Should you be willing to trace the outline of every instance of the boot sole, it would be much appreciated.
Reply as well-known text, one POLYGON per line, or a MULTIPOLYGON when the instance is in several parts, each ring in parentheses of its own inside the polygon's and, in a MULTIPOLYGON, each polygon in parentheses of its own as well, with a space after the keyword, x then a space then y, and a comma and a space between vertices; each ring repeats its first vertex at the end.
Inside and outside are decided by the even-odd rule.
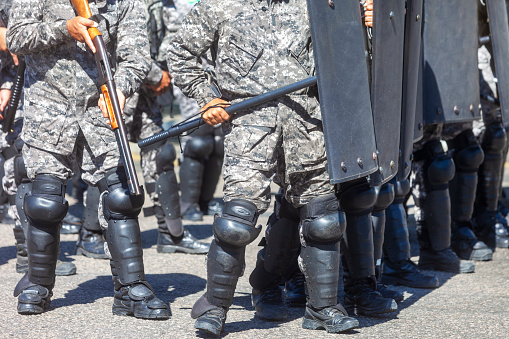
POLYGON ((443 272, 459 274, 466 273, 474 273, 475 269, 475 267, 466 269, 462 269, 460 268, 457 270, 452 270, 448 267, 443 267, 439 265, 431 264, 419 264, 418 267, 422 270, 426 270, 439 271, 443 272))
POLYGON ((141 319, 156 320, 164 320, 169 319, 168 311, 157 313, 152 312, 148 313, 134 313, 122 306, 113 305, 112 309, 112 313, 115 315, 120 316, 130 316, 141 319))
POLYGON ((206 332, 210 334, 215 336, 219 336, 221 333, 223 328, 219 329, 207 322, 199 322, 198 319, 195 323, 195 329, 206 332))
POLYGON ((492 259, 492 252, 490 251, 489 253, 481 254, 474 254, 475 250, 471 255, 469 260, 478 261, 491 261, 492 259))
POLYGON ((78 255, 82 255, 90 258, 97 259, 109 259, 107 255, 105 254, 98 254, 87 251, 80 247, 78 247, 76 251, 77 256, 78 255))
POLYGON ((208 252, 208 248, 206 251, 202 250, 190 249, 177 246, 169 245, 158 245, 157 248, 157 252, 160 253, 169 253, 167 254, 175 253, 196 254, 207 254, 208 252))
POLYGON ((439 283, 437 279, 436 284, 427 284, 429 285, 421 284, 417 284, 410 281, 398 279, 398 278, 391 277, 385 276, 382 275, 381 279, 381 283, 388 285, 398 286, 399 285, 415 288, 428 289, 434 289, 439 287, 439 283))
POLYGON ((50 308, 50 300, 49 300, 45 302, 44 301, 43 306, 41 306, 33 304, 19 304, 18 302, 17 309, 18 314, 25 315, 41 314, 50 308))
POLYGON ((327 325, 319 321, 310 319, 303 319, 302 328, 312 330, 325 330, 329 333, 339 333, 347 331, 358 327, 359 323, 357 319, 353 319, 341 325, 337 325, 331 326, 332 325, 327 325))

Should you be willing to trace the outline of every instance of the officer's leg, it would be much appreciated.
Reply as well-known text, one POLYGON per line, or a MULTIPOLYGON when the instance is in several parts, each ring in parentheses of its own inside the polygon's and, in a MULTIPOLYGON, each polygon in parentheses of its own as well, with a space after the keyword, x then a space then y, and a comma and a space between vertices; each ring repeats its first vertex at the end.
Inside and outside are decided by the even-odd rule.
POLYGON ((157 201, 154 200, 154 209, 158 224, 158 232, 157 251, 160 253, 173 253, 178 252, 196 254, 206 254, 209 248, 209 244, 200 243, 183 227, 179 202, 179 194, 178 185, 174 169, 174 162, 176 158, 176 153, 172 144, 168 143, 162 146, 157 152, 155 156, 155 167, 157 178, 155 185, 147 184, 147 190, 152 197, 151 191, 157 194, 157 201))
POLYGON ((33 182, 32 191, 24 198, 24 208, 28 217, 27 238, 27 245, 29 264, 29 271, 21 280, 16 287, 14 293, 18 298, 18 314, 36 314, 44 312, 49 306, 55 279, 55 270, 59 252, 59 242, 60 238, 59 227, 68 209, 68 203, 64 200, 65 190, 65 185, 63 181, 51 175, 38 174, 33 182))
MULTIPOLYGON (((297 262, 300 249, 299 230, 299 214, 297 210, 287 202, 281 190, 276 197, 274 212, 269 218, 266 233, 261 243, 264 247, 259 251, 255 268, 250 276, 250 283, 253 288, 252 295, 252 303, 258 317, 263 319, 272 320, 278 320, 285 319, 287 315, 286 309, 281 294, 280 284, 283 279, 291 277, 298 272, 300 273, 297 262)), ((304 303, 306 298, 305 293, 303 293, 304 303)))
POLYGON ((341 206, 346 214, 347 227, 345 233, 343 251, 345 260, 343 260, 345 292, 345 307, 352 313, 371 315, 397 311, 397 305, 394 300, 382 297, 380 293, 376 291, 377 286, 375 274, 373 231, 371 213, 377 198, 376 192, 364 178, 341 185, 338 193, 341 206))
POLYGON ((194 132, 191 137, 186 143, 183 155, 184 157, 180 169, 181 197, 181 209, 183 213, 183 219, 196 221, 203 220, 203 214, 199 208, 199 203, 202 187, 205 163, 206 159, 213 153, 214 149, 213 127, 209 126, 203 126, 203 130, 201 128, 194 132))
POLYGON ((502 180, 503 160, 503 151, 507 141, 506 133, 504 127, 499 123, 495 121, 487 125, 481 139, 481 145, 485 154, 485 159, 479 170, 479 180, 477 197, 476 202, 476 230, 478 237, 492 247, 509 248, 509 233, 501 221, 496 218, 498 206, 499 192, 499 187, 502 180))
POLYGON ((417 224, 417 230, 420 246, 420 252, 419 267, 423 269, 440 270, 455 273, 466 273, 474 271, 474 265, 469 262, 462 262, 450 248, 451 228, 451 216, 449 190, 448 183, 454 177, 455 165, 449 153, 444 150, 444 146, 440 140, 429 140, 421 149, 414 152, 415 158, 413 165, 415 178, 413 182, 414 187, 418 187, 419 194, 414 192, 414 198, 417 209, 423 212, 416 214, 417 224))
POLYGON ((98 187, 89 186, 86 192, 86 197, 84 201, 85 207, 83 213, 83 220, 77 244, 77 254, 86 256, 91 258, 102 259, 107 259, 108 257, 104 249, 105 242, 102 230, 100 226, 98 212, 100 197, 100 191, 98 187))
POLYGON ((214 128, 214 133, 213 137, 214 143, 214 149, 205 162, 199 205, 202 212, 206 214, 213 215, 216 213, 221 213, 224 205, 222 201, 215 200, 213 199, 219 179, 221 175, 224 155, 224 138, 221 128, 214 128))
POLYGON ((108 171, 103 179, 99 181, 98 186, 102 193, 101 200, 104 218, 107 223, 105 232, 108 249, 112 259, 110 261, 114 284, 114 294, 113 315, 129 315, 145 319, 165 319, 169 318, 167 305, 155 296, 153 289, 145 279, 140 229, 138 222, 138 216, 144 202, 144 195, 135 196, 130 194, 127 183, 127 179, 123 168, 119 167, 108 171))
POLYGON ((245 249, 247 245, 256 239, 262 229, 256 225, 258 217, 258 210, 255 204, 249 201, 241 199, 234 199, 226 203, 222 215, 215 218, 213 225, 214 237, 207 258, 207 292, 194 304, 191 316, 196 319, 195 328, 217 334, 221 332, 228 308, 232 305, 234 293, 238 279, 243 273, 245 262, 245 249))
POLYGON ((399 181, 395 178, 391 181, 394 185, 395 197, 393 202, 385 211, 386 217, 383 248, 383 267, 382 271, 381 282, 385 284, 396 285, 402 285, 419 288, 434 288, 438 287, 438 280, 436 277, 424 275, 410 259, 410 245, 407 221, 407 215, 403 206, 404 201, 410 190, 410 183, 408 179, 403 181, 399 181))
POLYGON ((377 199, 372 212, 373 235, 374 247, 375 274, 377 282, 377 291, 385 298, 392 299, 400 303, 404 298, 402 293, 392 290, 380 282, 382 257, 384 238, 386 218, 385 212, 389 205, 393 202, 395 194, 394 189, 394 185, 390 182, 388 182, 379 187, 375 187, 377 199))
POLYGON ((492 256, 492 252, 482 241, 478 240, 473 231, 472 216, 473 212, 478 179, 477 172, 484 158, 484 154, 471 129, 467 129, 448 142, 449 148, 454 150, 453 158, 456 166, 456 172, 454 178, 450 183, 451 211, 452 222, 451 227, 452 232, 451 247, 461 259, 474 260, 480 261, 491 260, 492 256))

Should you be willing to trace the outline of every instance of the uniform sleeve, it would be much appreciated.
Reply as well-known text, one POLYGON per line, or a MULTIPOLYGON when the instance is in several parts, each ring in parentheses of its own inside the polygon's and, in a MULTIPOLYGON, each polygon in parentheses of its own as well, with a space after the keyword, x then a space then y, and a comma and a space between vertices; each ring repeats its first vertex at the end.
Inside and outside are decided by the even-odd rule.
POLYGON ((194 6, 186 17, 176 36, 171 43, 167 54, 168 66, 176 84, 186 96, 196 99, 201 108, 211 100, 217 97, 209 85, 206 73, 202 66, 200 58, 215 42, 218 39, 221 20, 224 20, 225 12, 221 10, 220 2, 214 1, 203 0, 194 6))
POLYGON ((137 91, 146 78, 150 70, 150 58, 146 25, 144 16, 145 12, 142 4, 140 0, 132 0, 128 1, 122 1, 125 5, 122 12, 119 24, 117 39, 116 55, 117 67, 114 78, 118 88, 126 97, 130 97, 133 93, 137 91))
POLYGON ((42 7, 45 2, 38 0, 14 0, 10 13, 9 24, 7 32, 7 46, 10 51, 17 55, 25 55, 39 52, 52 47, 61 43, 72 39, 67 29, 66 20, 61 20, 53 22, 43 22, 42 11, 42 7))

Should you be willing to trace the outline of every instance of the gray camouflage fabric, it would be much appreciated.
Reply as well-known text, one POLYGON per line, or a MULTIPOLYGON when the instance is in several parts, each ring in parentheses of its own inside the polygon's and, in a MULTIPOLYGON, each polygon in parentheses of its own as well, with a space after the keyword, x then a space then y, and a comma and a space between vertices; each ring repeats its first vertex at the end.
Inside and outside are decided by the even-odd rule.
MULTIPOLYGON (((212 47, 216 50, 215 79, 224 99, 234 103, 307 78, 314 73, 314 65, 306 0, 277 1, 233 0, 221 1, 201 0, 188 14, 170 47, 168 55, 168 63, 176 85, 180 87, 184 94, 197 100, 200 107, 216 97, 209 84, 207 74, 198 60, 212 47)), ((286 197, 296 208, 309 202, 312 198, 334 192, 325 169, 326 158, 320 110, 316 96, 312 95, 312 90, 305 89, 264 105, 235 114, 223 127, 225 136, 224 191, 225 202, 238 197, 253 202, 260 211, 266 211, 270 202, 270 182, 276 172, 284 188, 286 197)))
MULTIPOLYGON (((0 52, 0 89, 9 89, 12 87, 15 75, 14 64, 10 53, 6 52, 0 52)), ((2 0, 0 3, 0 10, 4 10, 5 14, 9 15, 12 2, 11 0, 2 0)), ((5 27, 1 22, 0 20, 0 27, 5 27)))
MULTIPOLYGON (((51 174, 67 180, 72 174, 73 163, 75 159, 86 174, 82 178, 93 186, 108 169, 121 165, 114 134, 97 106, 99 95, 99 78, 93 55, 86 45, 71 38, 66 27, 66 21, 76 16, 70 0, 41 1, 33 0, 14 0, 11 11, 7 39, 8 48, 15 54, 24 55, 27 66, 25 74, 24 109, 25 120, 22 135, 25 145, 23 152, 30 179, 41 173, 51 174)), ((150 69, 148 43, 143 7, 141 0, 98 0, 89 4, 93 15, 101 14, 102 18, 98 24, 109 53, 117 87, 127 98, 137 91, 150 69)))

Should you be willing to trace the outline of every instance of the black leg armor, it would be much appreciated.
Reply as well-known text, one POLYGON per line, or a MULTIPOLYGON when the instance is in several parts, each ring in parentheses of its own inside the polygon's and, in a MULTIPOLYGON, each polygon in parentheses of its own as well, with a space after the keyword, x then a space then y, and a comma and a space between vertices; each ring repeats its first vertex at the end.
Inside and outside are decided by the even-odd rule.
POLYGON ((200 207, 202 211, 208 212, 208 204, 212 201, 219 179, 221 175, 224 156, 224 138, 221 128, 214 128, 215 135, 213 139, 213 150, 206 161, 203 174, 200 197, 200 207))
POLYGON ((104 216, 108 223, 108 227, 105 233, 109 251, 113 262, 112 267, 116 267, 116 272, 111 273, 118 273, 118 279, 121 285, 127 285, 145 280, 143 261, 143 255, 140 230, 137 218, 140 212, 144 202, 144 194, 138 196, 130 195, 125 174, 123 168, 119 167, 109 171, 99 185, 102 192, 106 186, 107 191, 102 197, 104 216))
POLYGON ((290 278, 293 273, 298 270, 297 259, 300 251, 299 224, 300 219, 298 211, 281 195, 276 195, 275 210, 269 219, 264 240, 264 248, 259 251, 256 266, 250 276, 250 282, 253 289, 262 290, 270 284, 275 282, 279 283, 280 277, 290 278))
POLYGON ((186 144, 184 151, 184 159, 181 165, 180 172, 181 193, 182 211, 185 213, 188 208, 199 202, 202 189, 205 161, 214 151, 214 139, 210 134, 204 135, 205 130, 200 132, 201 128, 193 133, 191 138, 186 144))
POLYGON ((44 286, 51 290, 55 280, 55 270, 59 252, 59 244, 60 238, 59 231, 59 227, 67 212, 68 208, 68 203, 64 200, 65 192, 65 185, 61 180, 50 175, 43 175, 37 175, 33 183, 32 192, 25 197, 24 204, 24 208, 29 221, 27 232, 27 244, 29 264, 28 280, 35 284, 44 286))
POLYGON ((98 208, 101 194, 99 188, 95 187, 89 186, 86 193, 86 204, 84 209, 82 226, 80 230, 76 253, 79 255, 84 255, 88 257, 99 259, 107 259, 108 257, 105 252, 104 247, 105 240, 103 234, 99 221, 98 208))
POLYGON ((301 230, 301 238, 303 242, 300 254, 299 263, 301 270, 305 277, 308 294, 308 306, 315 310, 319 310, 328 307, 332 307, 337 305, 337 289, 339 276, 340 254, 340 241, 344 233, 346 226, 345 217, 343 212, 339 210, 339 203, 336 197, 332 194, 326 196, 315 198, 304 206, 300 208, 301 230))
POLYGON ((261 231, 261 227, 257 227, 258 212, 256 206, 252 203, 248 201, 240 199, 234 199, 226 203, 225 208, 222 215, 215 218, 213 225, 214 237, 207 258, 207 300, 212 305, 228 308, 232 305, 234 293, 238 279, 243 273, 245 262, 245 249, 248 244, 255 240, 261 231))
POLYGON ((424 178, 429 189, 424 204, 421 208, 424 210, 425 220, 417 229, 421 248, 431 248, 435 251, 441 251, 450 247, 451 229, 451 205, 449 193, 449 182, 453 179, 455 172, 455 165, 449 153, 444 151, 442 143, 438 140, 433 140, 426 143, 423 150, 427 161, 424 168, 424 178))
POLYGON ((384 239, 385 226, 386 222, 386 216, 385 211, 393 201, 395 196, 394 185, 390 182, 378 187, 376 187, 377 199, 372 212, 373 233, 374 247, 374 256, 376 276, 378 280, 381 273, 381 263, 384 239))
POLYGON ((100 198, 100 192, 99 188, 90 186, 87 190, 86 197, 86 205, 84 209, 83 216, 83 220, 82 227, 87 230, 91 232, 98 233, 102 233, 99 221, 98 213, 98 209, 100 198))
POLYGON ((363 179, 363 182, 357 182, 352 186, 345 189, 342 186, 339 198, 342 209, 345 211, 347 224, 345 235, 343 239, 343 253, 346 260, 342 261, 347 264, 343 266, 345 271, 349 273, 351 280, 375 276, 374 257, 373 228, 372 224, 371 213, 376 202, 377 197, 375 189, 371 187, 363 179))
POLYGON ((176 153, 172 144, 167 143, 163 145, 157 154, 156 159, 157 172, 159 175, 155 188, 161 206, 156 206, 156 217, 158 220, 159 232, 163 234, 168 234, 176 240, 180 240, 183 235, 183 227, 181 219, 181 215, 179 199, 179 190, 176 175, 174 169, 174 162, 176 158, 176 153))

